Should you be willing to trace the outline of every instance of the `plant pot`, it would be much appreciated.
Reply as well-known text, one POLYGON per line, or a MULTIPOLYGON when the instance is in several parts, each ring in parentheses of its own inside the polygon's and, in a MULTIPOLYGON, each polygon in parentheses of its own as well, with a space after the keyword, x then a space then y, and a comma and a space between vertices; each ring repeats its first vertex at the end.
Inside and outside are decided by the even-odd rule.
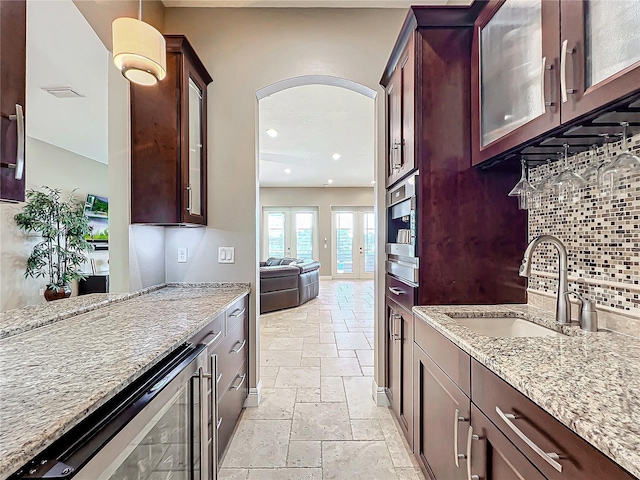
POLYGON ((57 300, 70 297, 72 292, 70 285, 67 284, 62 286, 52 285, 48 285, 44 293, 45 300, 48 302, 50 301, 57 300))

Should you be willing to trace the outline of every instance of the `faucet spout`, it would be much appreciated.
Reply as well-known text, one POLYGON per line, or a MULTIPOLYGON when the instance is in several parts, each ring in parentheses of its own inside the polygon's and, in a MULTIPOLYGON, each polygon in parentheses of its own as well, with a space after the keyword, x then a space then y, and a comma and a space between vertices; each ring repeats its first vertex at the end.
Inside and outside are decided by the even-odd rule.
POLYGON ((561 240, 554 236, 550 235, 541 235, 532 240, 525 251, 519 273, 520 276, 528 278, 531 274, 531 265, 533 254, 537 247, 542 243, 551 243, 558 250, 558 269, 559 273, 557 299, 556 306, 556 321, 560 324, 567 324, 571 323, 571 318, 569 306, 565 293, 568 291, 568 258, 566 249, 561 240))

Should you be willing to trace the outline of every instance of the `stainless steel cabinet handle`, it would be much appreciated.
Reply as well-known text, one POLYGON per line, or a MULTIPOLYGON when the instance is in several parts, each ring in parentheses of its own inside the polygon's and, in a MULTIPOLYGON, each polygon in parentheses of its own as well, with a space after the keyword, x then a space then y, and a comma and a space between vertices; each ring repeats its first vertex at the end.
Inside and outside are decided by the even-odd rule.
POLYGON ((460 454, 458 448, 458 438, 459 422, 464 422, 468 420, 464 417, 460 416, 460 412, 457 408, 454 413, 454 433, 453 437, 454 449, 454 458, 456 467, 460 468, 460 463, 459 461, 467 458, 466 454, 460 454))
POLYGON ((232 349, 230 353, 238 353, 244 348, 246 344, 246 340, 243 340, 240 344, 240 346, 236 348, 232 349))
POLYGON ((472 474, 472 441, 481 439, 479 436, 473 434, 473 428, 470 424, 467 439, 466 459, 467 465, 467 476, 468 480, 480 480, 480 476, 472 474))
POLYGON ((14 178, 17 180, 21 180, 24 174, 25 158, 25 130, 24 113, 23 108, 20 104, 16 104, 16 114, 8 116, 10 121, 16 121, 17 125, 17 138, 16 159, 16 163, 2 164, 3 167, 11 168, 15 169, 14 178))
POLYGON ((246 374, 241 375, 243 376, 238 376, 235 378, 240 378, 240 380, 239 384, 235 386, 231 386, 230 389, 239 390, 240 388, 244 383, 246 379, 246 374))
POLYGON ((397 314, 392 314, 392 327, 394 340, 401 340, 401 328, 400 323, 402 318, 401 315, 397 314))
POLYGON ((216 383, 219 383, 223 376, 222 373, 219 373, 216 377, 216 383))
POLYGON ((222 417, 218 419, 216 425, 216 426, 217 431, 220 427, 222 423, 223 419, 222 417))
POLYGON ((404 292, 398 288, 396 287, 389 287, 388 290, 395 295, 399 296, 400 295, 404 294, 404 292))
POLYGON ((505 413, 496 405, 496 411, 509 428, 535 452, 554 468, 557 471, 561 473, 563 469, 562 465, 557 460, 561 459, 557 453, 546 453, 522 432, 512 421, 518 418, 513 414, 505 413))
POLYGON ((188 192, 188 204, 187 211, 190 212, 191 212, 192 208, 192 189, 191 185, 188 185, 186 188, 188 192))
MULTIPOLYGON (((218 384, 223 375, 218 372, 218 358, 216 354, 212 354, 210 357, 210 367, 212 378, 216 378, 216 382, 212 381, 212 392, 210 400, 211 412, 210 411, 211 423, 218 417, 218 384)), ((216 428, 212 436, 211 456, 212 462, 211 468, 212 472, 211 476, 213 480, 218 479, 218 432, 216 428)), ((220 424, 221 418, 217 424, 218 429, 220 424)))
POLYGON ((208 347, 217 341, 220 336, 221 336, 222 332, 223 331, 217 332, 212 331, 206 334, 204 338, 206 338, 209 336, 213 335, 215 337, 205 344, 206 347, 208 347))
POLYGON ((209 462, 206 461, 209 457, 207 449, 208 443, 208 418, 207 397, 208 390, 206 387, 206 380, 208 375, 204 373, 203 367, 200 367, 198 371, 198 375, 200 395, 199 403, 200 409, 200 470, 203 478, 207 478, 207 470, 209 462))
POLYGON ((546 76, 546 72, 553 69, 553 65, 547 65, 547 61, 546 56, 542 58, 541 73, 541 81, 540 79, 541 87, 541 97, 542 101, 541 105, 543 114, 546 113, 546 107, 554 106, 554 102, 546 100, 545 84, 546 76))
POLYGON ((231 315, 230 313, 230 317, 238 317, 245 313, 246 309, 247 308, 241 308, 243 309, 239 309, 235 310, 231 315))
POLYGON ((566 103, 568 99, 567 93, 575 94, 575 89, 567 89, 566 67, 567 61, 567 54, 572 54, 575 50, 568 48, 568 40, 565 39, 562 43, 561 51, 560 64, 560 74, 561 96, 562 103, 566 103))

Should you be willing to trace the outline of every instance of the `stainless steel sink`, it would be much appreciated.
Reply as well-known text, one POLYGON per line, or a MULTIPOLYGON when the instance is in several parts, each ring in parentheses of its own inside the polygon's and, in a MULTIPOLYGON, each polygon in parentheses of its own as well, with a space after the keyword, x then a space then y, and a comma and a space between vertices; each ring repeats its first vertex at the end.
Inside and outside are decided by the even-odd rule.
POLYGON ((492 337, 531 337, 564 336, 563 334, 534 323, 522 318, 510 317, 476 317, 474 318, 454 318, 457 322, 479 334, 492 337))

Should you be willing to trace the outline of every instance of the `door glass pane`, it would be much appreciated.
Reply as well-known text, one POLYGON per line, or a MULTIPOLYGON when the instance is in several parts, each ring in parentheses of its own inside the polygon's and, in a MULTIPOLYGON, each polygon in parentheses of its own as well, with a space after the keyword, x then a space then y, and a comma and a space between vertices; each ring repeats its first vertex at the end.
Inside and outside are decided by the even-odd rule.
POLYGON ((640 0, 591 0, 585 3, 586 12, 585 21, 585 48, 587 60, 586 73, 586 82, 588 88, 614 75, 640 60, 640 0))
POLYGON ((481 31, 480 57, 481 69, 481 114, 482 146, 486 145, 503 136, 544 113, 541 76, 542 72, 542 0, 507 0, 481 31))
POLYGON ((267 257, 285 257, 285 212, 269 212, 267 216, 268 251, 267 253, 267 257))
MULTIPOLYGON (((134 442, 124 448, 124 453, 110 466, 105 469, 99 476, 99 480, 186 480, 190 479, 190 459, 193 455, 196 471, 199 471, 197 456, 199 450, 196 444, 192 455, 191 448, 192 444, 191 439, 190 418, 193 412, 190 406, 190 390, 184 387, 149 423, 134 442)), ((199 427, 195 425, 193 430, 197 432, 199 427)))
POLYGON ((336 214, 336 235, 337 267, 336 269, 337 273, 353 273, 353 244, 354 222, 354 214, 351 212, 340 212, 336 214))
POLYGON ((201 173, 202 151, 201 113, 202 103, 202 91, 190 77, 188 94, 189 100, 189 171, 189 184, 190 188, 189 197, 190 213, 194 215, 202 215, 201 202, 201 173))
POLYGON ((363 216, 364 253, 364 273, 374 273, 375 257, 375 217, 373 212, 366 212, 363 216))
POLYGON ((309 212, 299 212, 295 214, 295 224, 296 232, 295 230, 296 242, 296 256, 298 259, 313 260, 313 225, 314 215, 309 212))

